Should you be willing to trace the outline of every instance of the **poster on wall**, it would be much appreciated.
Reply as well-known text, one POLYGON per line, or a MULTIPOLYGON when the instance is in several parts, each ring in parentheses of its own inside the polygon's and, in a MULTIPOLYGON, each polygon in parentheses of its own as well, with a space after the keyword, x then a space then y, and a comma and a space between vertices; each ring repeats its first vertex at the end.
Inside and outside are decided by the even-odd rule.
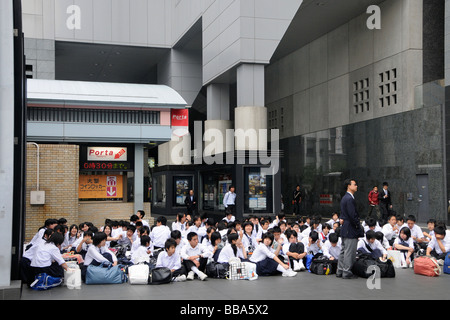
POLYGON ((261 173, 250 173, 248 176, 249 200, 249 208, 255 210, 265 210, 267 206, 266 193, 266 178, 265 174, 261 173))
POLYGON ((79 175, 79 186, 78 195, 79 199, 118 199, 123 198, 123 175, 79 175))

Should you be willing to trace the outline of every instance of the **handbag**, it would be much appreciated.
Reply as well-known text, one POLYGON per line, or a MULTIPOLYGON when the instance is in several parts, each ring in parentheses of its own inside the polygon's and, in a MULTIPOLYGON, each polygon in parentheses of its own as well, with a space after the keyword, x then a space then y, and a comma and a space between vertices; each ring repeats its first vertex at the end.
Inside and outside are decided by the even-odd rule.
POLYGON ((214 261, 206 265, 206 273, 208 277, 212 278, 225 279, 227 276, 227 271, 223 264, 216 262, 215 263, 214 261))
POLYGON ((336 273, 336 271, 333 265, 327 257, 323 255, 319 255, 321 256, 315 257, 313 258, 311 262, 310 268, 310 272, 319 275, 328 275, 336 273))
POLYGON ((150 270, 148 265, 144 263, 140 263, 140 264, 133 265, 128 267, 128 275, 129 283, 133 285, 149 284, 148 283, 150 270))
POLYGON ((94 284, 119 284, 127 282, 127 277, 125 273, 121 269, 120 265, 114 266, 109 262, 102 262, 99 266, 89 265, 86 272, 86 279, 85 281, 87 285, 94 284))
POLYGON ((61 285, 63 282, 62 278, 57 277, 53 277, 49 275, 46 273, 41 273, 37 275, 36 274, 35 280, 30 286, 31 289, 39 291, 49 290, 50 289, 61 285))
POLYGON ((156 285, 163 284, 171 283, 172 279, 172 273, 170 269, 165 267, 159 267, 161 268, 156 268, 152 269, 150 273, 149 272, 148 284, 152 285, 156 285))
POLYGON ((441 273, 441 269, 436 259, 432 257, 428 256, 420 256, 414 259, 414 273, 416 274, 423 275, 431 277, 436 277, 440 275, 441 273))

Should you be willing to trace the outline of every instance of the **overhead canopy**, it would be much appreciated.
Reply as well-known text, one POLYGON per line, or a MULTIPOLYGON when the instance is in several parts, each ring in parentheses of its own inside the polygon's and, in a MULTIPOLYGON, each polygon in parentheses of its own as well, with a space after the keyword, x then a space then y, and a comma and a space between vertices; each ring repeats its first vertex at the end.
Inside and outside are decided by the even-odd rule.
POLYGON ((40 104, 80 106, 96 107, 113 107, 126 109, 127 107, 136 108, 186 108, 188 103, 174 90, 168 86, 162 85, 130 84, 75 81, 47 80, 37 79, 27 79, 27 100, 29 104, 40 104))

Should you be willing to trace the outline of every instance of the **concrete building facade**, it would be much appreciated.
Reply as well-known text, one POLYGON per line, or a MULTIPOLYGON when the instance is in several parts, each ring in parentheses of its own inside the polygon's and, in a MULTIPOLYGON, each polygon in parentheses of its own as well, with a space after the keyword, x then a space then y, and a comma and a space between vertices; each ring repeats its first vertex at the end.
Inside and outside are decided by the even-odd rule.
MULTIPOLYGON (((240 181, 243 194, 239 209, 242 213, 271 214, 279 212, 282 196, 285 212, 291 213, 291 194, 297 183, 304 191, 303 214, 321 213, 325 215, 338 210, 343 180, 351 175, 359 182, 358 205, 363 215, 367 208, 367 192, 387 180, 393 194, 393 209, 399 214, 415 214, 422 223, 430 218, 447 220, 447 162, 445 102, 444 45, 444 5, 429 0, 397 0, 375 1, 357 0, 335 1, 287 0, 281 4, 267 0, 120 0, 23 0, 23 19, 28 76, 37 79, 166 85, 178 92, 189 106, 190 134, 183 142, 192 150, 180 166, 173 163, 169 155, 178 145, 170 135, 144 153, 157 162, 152 171, 152 212, 174 214, 183 207, 177 194, 168 202, 167 193, 177 193, 176 183, 185 186, 180 195, 192 187, 201 198, 200 211, 221 211, 220 194, 231 184, 240 181), (195 166, 194 124, 197 120, 202 123, 202 133, 212 128, 226 136, 227 130, 278 129, 281 158, 280 176, 274 178, 270 197, 259 199, 264 209, 258 211, 248 177, 260 177, 261 163, 236 170, 224 167, 195 166), (380 28, 371 28, 372 22, 380 22, 380 28)), ((214 141, 214 153, 226 157, 227 152, 250 151, 254 148, 247 143, 233 148, 214 141)), ((264 136, 255 150, 271 149, 270 137, 264 136)))

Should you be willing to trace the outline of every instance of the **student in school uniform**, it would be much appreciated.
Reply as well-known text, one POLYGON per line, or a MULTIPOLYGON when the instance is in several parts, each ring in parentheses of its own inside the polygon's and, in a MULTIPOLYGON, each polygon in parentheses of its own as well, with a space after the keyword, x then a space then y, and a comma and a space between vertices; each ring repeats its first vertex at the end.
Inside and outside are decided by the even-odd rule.
POLYGON ((403 253, 403 258, 406 263, 407 267, 411 265, 412 260, 414 259, 415 249, 414 243, 412 238, 411 237, 411 232, 409 228, 407 227, 403 227, 400 231, 398 236, 395 240, 393 244, 393 247, 403 253))
POLYGON ((257 247, 258 243, 256 236, 257 235, 253 233, 254 225, 252 222, 248 221, 244 222, 242 227, 243 229, 240 234, 242 241, 242 242, 246 249, 247 253, 247 254, 251 255, 255 249, 257 247))
POLYGON ((117 258, 113 252, 106 248, 107 235, 103 232, 98 232, 93 235, 92 241, 92 245, 90 245, 85 256, 83 266, 81 269, 82 278, 85 282, 86 276, 86 272, 89 265, 99 266, 102 262, 108 262, 114 266, 118 264, 117 258))
POLYGON ((306 252, 303 243, 298 241, 298 233, 294 230, 288 230, 286 233, 286 237, 288 238, 288 242, 283 245, 283 250, 285 254, 289 259, 290 265, 295 272, 302 271, 306 269, 304 265, 303 260, 306 256, 306 252))
POLYGON ((416 250, 417 251, 421 249, 426 250, 427 246, 427 243, 424 235, 421 229, 416 223, 416 219, 414 215, 409 215, 406 220, 406 223, 411 232, 411 236, 415 244, 416 250))
POLYGON ((428 231, 423 232, 423 233, 426 238, 426 239, 428 242, 431 241, 434 235, 434 229, 436 226, 436 220, 434 219, 429 219, 427 222, 427 227, 428 231))
POLYGON ((145 211, 143 210, 138 210, 136 213, 136 214, 138 218, 139 219, 136 221, 141 221, 144 227, 145 226, 146 226, 150 228, 149 223, 145 220, 144 219, 145 215, 145 211))
POLYGON ((63 246, 62 246, 64 251, 65 250, 68 252, 73 251, 73 244, 77 241, 81 234, 77 225, 75 224, 73 224, 69 227, 68 232, 65 236, 65 240, 63 246))
MULTIPOLYGON (((141 246, 141 237, 144 236, 149 236, 149 234, 150 232, 148 227, 141 226, 137 231, 137 237, 135 241, 133 243, 130 250, 131 252, 131 254, 141 246)), ((150 248, 150 245, 149 246, 150 248)))
POLYGON ((170 235, 170 239, 174 239, 176 244, 176 251, 181 258, 181 250, 183 247, 183 246, 187 245, 187 240, 182 238, 182 235, 180 231, 178 230, 173 230, 170 235))
POLYGON ((150 238, 154 248, 154 250, 160 250, 160 249, 164 250, 165 242, 166 240, 170 238, 170 232, 171 234, 170 228, 166 226, 167 220, 164 216, 159 216, 156 222, 156 226, 151 230, 150 234, 150 238))
POLYGON ((315 231, 311 231, 308 237, 304 237, 302 240, 302 244, 303 243, 305 247, 305 251, 309 254, 311 254, 315 255, 320 252, 322 252, 322 242, 320 241, 319 234, 315 231))
POLYGON ((395 215, 391 215, 388 217, 388 221, 387 223, 383 225, 381 232, 382 232, 389 243, 391 247, 392 246, 396 238, 397 238, 399 234, 399 230, 400 230, 397 224, 397 220, 395 215))
POLYGON ((149 262, 151 253, 150 246, 150 238, 147 234, 143 233, 145 234, 140 235, 139 242, 137 241, 134 243, 139 243, 139 247, 135 248, 135 250, 131 252, 131 261, 133 264, 137 264, 141 262, 149 262))
POLYGON ((35 241, 35 245, 32 246, 24 252, 20 261, 19 269, 20 269, 21 280, 29 286, 34 280, 34 274, 33 269, 30 265, 35 253, 41 244, 45 243, 51 236, 55 231, 52 229, 46 229, 42 238, 35 241))
POLYGON ((33 237, 29 244, 28 244, 26 248, 30 248, 37 241, 39 242, 42 238, 44 233, 46 229, 54 229, 58 224, 58 220, 54 219, 47 219, 44 224, 33 237))
POLYGON ((341 240, 336 233, 332 233, 322 247, 323 254, 329 259, 329 260, 338 262, 337 261, 339 258, 340 253, 341 249, 341 240))
POLYGON ((320 241, 323 243, 325 243, 327 241, 330 234, 331 227, 330 225, 325 223, 325 224, 322 225, 322 230, 319 234, 320 241))
POLYGON ((365 233, 366 232, 369 230, 372 230, 376 232, 378 231, 382 231, 382 229, 379 225, 376 219, 369 217, 367 217, 364 221, 363 225, 365 233))
POLYGON ((181 231, 179 232, 184 232, 186 227, 186 214, 184 213, 178 213, 177 215, 177 219, 172 224, 172 231, 177 230, 181 231))
POLYGON ((370 254, 373 258, 377 259, 381 257, 383 261, 385 261, 387 257, 387 251, 382 245, 376 238, 376 232, 372 230, 370 230, 366 232, 365 236, 366 237, 359 240, 357 246, 357 251, 359 251, 370 254))
POLYGON ((338 213, 334 212, 332 215, 332 218, 325 223, 331 227, 329 228, 333 228, 333 226, 334 224, 339 222, 339 217, 338 213))
POLYGON ((30 267, 32 268, 34 276, 35 276, 41 273, 45 273, 53 277, 64 278, 64 270, 68 270, 68 266, 62 256, 61 251, 61 246, 64 241, 64 236, 58 232, 54 232, 47 241, 40 244, 31 260, 30 267))
POLYGON ((289 265, 281 261, 278 256, 281 249, 280 245, 276 251, 272 250, 272 245, 274 240, 274 236, 270 231, 262 235, 262 243, 258 245, 253 253, 249 259, 249 261, 256 264, 256 273, 260 276, 269 276, 281 273, 285 277, 294 277, 297 273, 292 270, 289 265))
POLYGON ((201 241, 204 235, 200 235, 199 234, 199 230, 200 230, 202 222, 201 217, 198 215, 197 215, 193 217, 193 222, 194 224, 189 228, 189 232, 194 232, 198 234, 196 235, 199 235, 199 241, 201 241))
POLYGON ((170 269, 172 273, 172 282, 182 282, 187 280, 186 273, 186 269, 182 263, 181 258, 179 254, 176 249, 177 247, 177 242, 172 238, 168 238, 165 243, 165 251, 161 252, 158 256, 155 268, 165 267, 170 269))
POLYGON ((88 250, 90 246, 92 246, 93 237, 94 235, 92 231, 88 230, 84 232, 82 237, 78 237, 80 238, 74 243, 75 251, 76 254, 80 254, 83 258, 84 259, 88 250))
POLYGON ((231 258, 238 258, 242 261, 247 260, 247 253, 245 247, 242 242, 237 233, 233 233, 228 236, 228 243, 223 247, 218 256, 217 262, 225 265, 225 268, 228 269, 228 264, 231 258))
POLYGON ((188 244, 184 246, 181 250, 181 258, 183 259, 183 263, 188 273, 187 280, 193 280, 196 274, 201 281, 205 280, 208 276, 204 273, 208 259, 208 258, 212 257, 212 252, 198 242, 198 235, 194 232, 190 232, 187 236, 188 244))
POLYGON ((434 228, 434 235, 432 239, 428 245, 426 253, 434 257, 439 260, 444 260, 446 256, 450 251, 450 234, 446 233, 446 228, 440 225, 439 225, 434 228))

